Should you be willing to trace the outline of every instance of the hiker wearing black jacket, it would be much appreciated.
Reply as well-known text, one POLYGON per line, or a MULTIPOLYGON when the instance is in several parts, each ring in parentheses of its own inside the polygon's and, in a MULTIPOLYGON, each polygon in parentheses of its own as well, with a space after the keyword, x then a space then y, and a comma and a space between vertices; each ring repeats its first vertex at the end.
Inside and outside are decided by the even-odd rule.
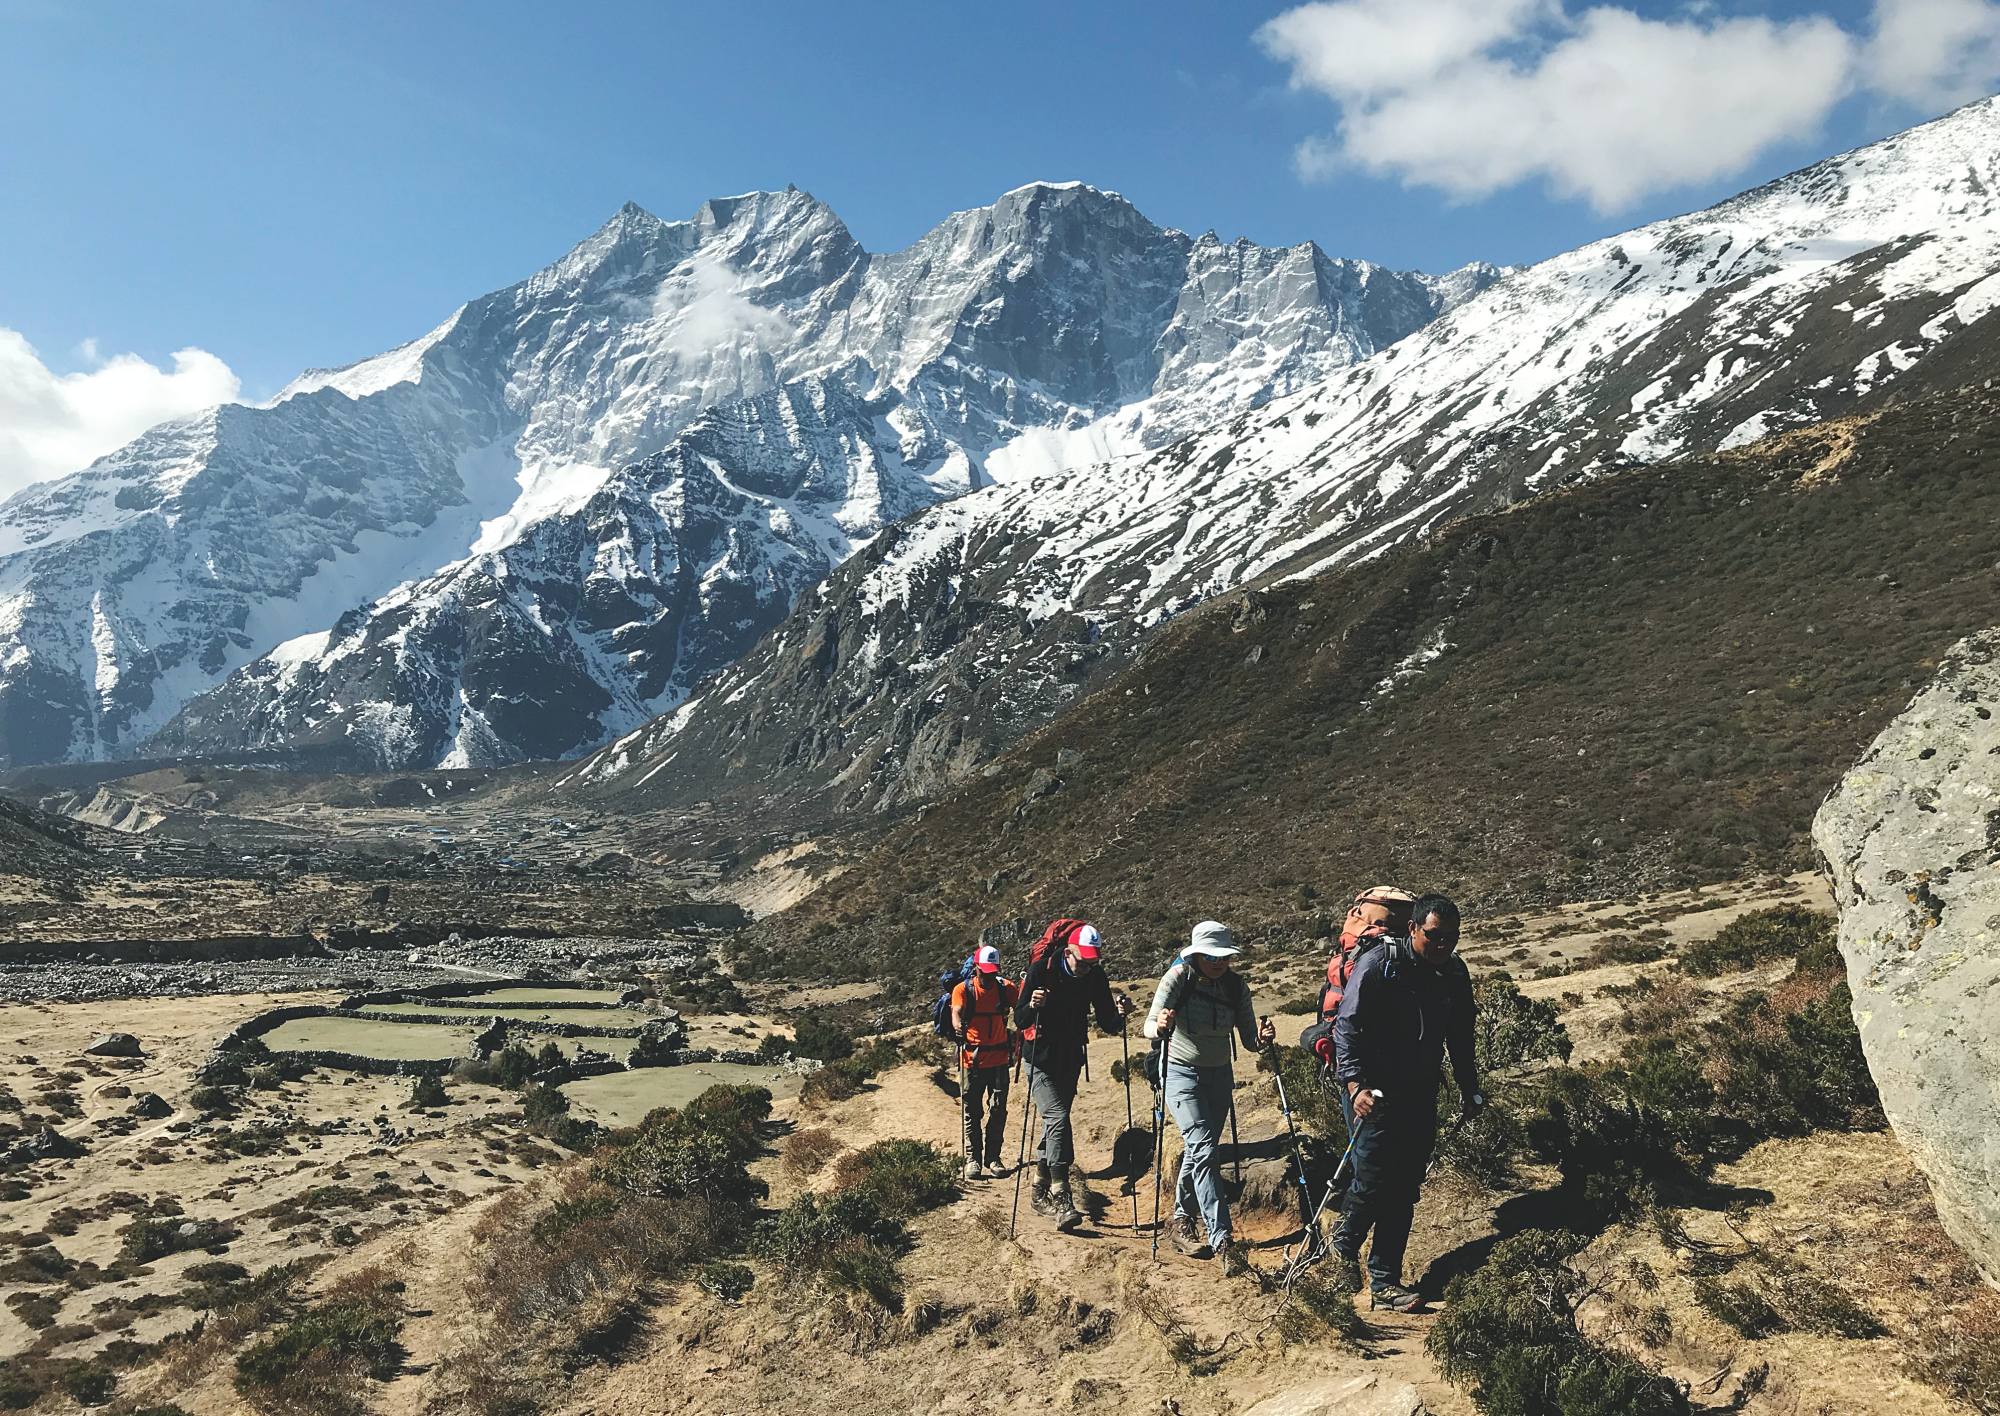
POLYGON ((1358 1281, 1359 1254, 1371 1230, 1374 1236, 1368 1263, 1371 1305, 1408 1312, 1421 1304, 1420 1295, 1401 1286, 1401 1271, 1415 1205, 1436 1138, 1436 1101, 1446 1052, 1468 1115, 1482 1106, 1474 1058, 1474 1006, 1469 972, 1456 954, 1460 922, 1458 907, 1446 897, 1431 894, 1415 903, 1407 937, 1365 950, 1348 981, 1334 1024, 1335 1070, 1349 1129, 1353 1174, 1334 1246, 1358 1281))
POLYGON ((1122 1031, 1131 1008, 1130 1000, 1114 994, 1100 966, 1100 935, 1086 923, 1073 930, 1062 951, 1053 950, 1031 965, 1023 981, 1015 1018, 1022 1029, 1034 1028, 1034 1037, 1023 1045, 1029 1095, 1041 1115, 1042 1131, 1031 1203, 1038 1212, 1055 1214, 1060 1230, 1071 1231, 1083 1221, 1086 1191, 1074 1161, 1070 1114, 1084 1060, 1092 1012, 1101 1031, 1112 1034, 1122 1031))

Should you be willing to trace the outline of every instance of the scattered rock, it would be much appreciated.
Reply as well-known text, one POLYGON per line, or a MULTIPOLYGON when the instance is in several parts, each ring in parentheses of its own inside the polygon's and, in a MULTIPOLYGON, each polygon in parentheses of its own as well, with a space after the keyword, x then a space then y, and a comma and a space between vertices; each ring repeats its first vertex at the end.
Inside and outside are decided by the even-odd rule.
POLYGON ((1861 1041, 1887 1115, 1898 1136, 1930 1180, 1941 1222, 1992 1283, 2000 1287, 2000 1148, 1993 1145, 1992 1101, 2000 1086, 2000 854, 2000 628, 1963 639, 1945 658, 1934 680, 1873 743, 1822 806, 1814 823, 1814 840, 1829 872, 1841 911, 1839 943, 1846 962, 1861 1041))
POLYGON ((84 1050, 85 1055, 101 1057, 136 1058, 145 1056, 142 1047, 134 1036, 121 1032, 112 1032, 100 1036, 84 1050))
POLYGON ((172 1114, 173 1108, 167 1101, 156 1093, 148 1092, 139 1095, 134 1101, 131 1110, 133 1114, 145 1119, 163 1119, 172 1114))

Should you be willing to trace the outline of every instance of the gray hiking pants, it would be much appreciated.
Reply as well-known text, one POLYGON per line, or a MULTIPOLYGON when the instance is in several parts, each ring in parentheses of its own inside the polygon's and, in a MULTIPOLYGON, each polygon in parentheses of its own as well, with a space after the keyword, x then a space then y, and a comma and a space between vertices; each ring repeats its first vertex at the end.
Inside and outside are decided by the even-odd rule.
POLYGON ((1212 1245, 1220 1246, 1231 1238, 1231 1221, 1218 1161, 1218 1150, 1230 1111, 1233 1087, 1233 1071, 1230 1066, 1198 1067, 1172 1062, 1166 1068, 1165 1101, 1184 1144, 1175 1191, 1175 1211, 1193 1221, 1198 1214, 1212 1245))
POLYGON ((1041 1117, 1042 1133, 1037 1152, 1037 1159, 1064 1173, 1075 1158, 1070 1122, 1070 1109, 1076 1095, 1081 1065, 1062 1072, 1047 1072, 1029 1061, 1025 1068, 1030 1097, 1041 1117))
POLYGON ((963 1128, 966 1154, 969 1160, 983 1164, 1001 1164, 1004 1157, 1004 1138, 1011 1069, 1005 1065, 967 1069, 964 1075, 963 1128))

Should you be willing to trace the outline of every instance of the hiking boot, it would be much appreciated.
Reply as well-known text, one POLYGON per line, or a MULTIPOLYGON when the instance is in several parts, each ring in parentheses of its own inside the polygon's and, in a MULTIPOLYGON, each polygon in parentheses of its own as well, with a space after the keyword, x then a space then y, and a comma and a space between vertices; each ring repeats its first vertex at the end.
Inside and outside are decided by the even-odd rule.
POLYGON ((1172 1247, 1185 1256, 1198 1259, 1210 1258, 1213 1250, 1201 1240, 1194 1222, 1188 1215, 1177 1211, 1173 1216, 1168 1231, 1168 1237, 1172 1247))
POLYGON ((1419 1292, 1394 1283, 1375 1282, 1370 1286, 1369 1305, 1371 1309, 1380 1308, 1402 1313, 1414 1312, 1423 1306, 1424 1300, 1419 1292))
POLYGON ((987 1173, 980 1161, 970 1159, 965 1166, 964 1176, 967 1181, 979 1181, 987 1178, 987 1173))
POLYGON ((1063 1175, 1053 1180, 1051 1187, 1057 1210, 1056 1224, 1059 1231, 1072 1232, 1082 1224, 1088 1212, 1087 1195, 1080 1169, 1071 1164, 1063 1175))
POLYGON ((1056 1199, 1051 1190, 1049 1171, 1046 1163, 1038 1162, 1031 1190, 1031 1207, 1035 1212, 1053 1216, 1056 1212, 1056 1199))
POLYGON ((1216 1247, 1215 1251, 1218 1257, 1224 1277, 1233 1277, 1243 1275, 1249 1271, 1249 1264, 1245 1244, 1225 1237, 1216 1247))
POLYGON ((1068 1170, 1066 1191, 1069 1207, 1085 1217, 1091 1214, 1090 1196, 1081 1166, 1073 1165, 1068 1170))

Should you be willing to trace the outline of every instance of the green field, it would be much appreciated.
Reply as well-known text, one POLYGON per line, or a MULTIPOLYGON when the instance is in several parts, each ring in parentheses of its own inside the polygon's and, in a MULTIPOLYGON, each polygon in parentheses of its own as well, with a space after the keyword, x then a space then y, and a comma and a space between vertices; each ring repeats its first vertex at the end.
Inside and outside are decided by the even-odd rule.
POLYGON ((290 1019, 260 1039, 272 1051, 338 1051, 391 1061, 453 1058, 465 1055, 481 1028, 480 1024, 416 1026, 338 1016, 290 1019))
POLYGON ((682 1106, 713 1085, 725 1084, 766 1086, 777 1098, 797 1095, 802 1079, 771 1067, 717 1062, 640 1069, 585 1078, 562 1087, 577 1113, 613 1126, 632 1125, 659 1106, 682 1106))
MULTIPOLYGON (((492 1014, 510 1020, 566 1024, 597 1028, 638 1028, 656 1019, 661 1015, 637 1009, 603 1008, 550 1007, 546 1008, 511 1008, 492 1014)), ((369 1005, 369 1012, 485 1020, 488 1015, 476 1010, 440 1007, 430 1002, 411 1001, 369 1005)))
POLYGON ((597 1002, 602 1003, 616 1003, 621 995, 620 991, 576 986, 521 986, 501 988, 469 995, 460 995, 448 1001, 483 1004, 503 1004, 510 1005, 531 1004, 558 1005, 597 1002))

